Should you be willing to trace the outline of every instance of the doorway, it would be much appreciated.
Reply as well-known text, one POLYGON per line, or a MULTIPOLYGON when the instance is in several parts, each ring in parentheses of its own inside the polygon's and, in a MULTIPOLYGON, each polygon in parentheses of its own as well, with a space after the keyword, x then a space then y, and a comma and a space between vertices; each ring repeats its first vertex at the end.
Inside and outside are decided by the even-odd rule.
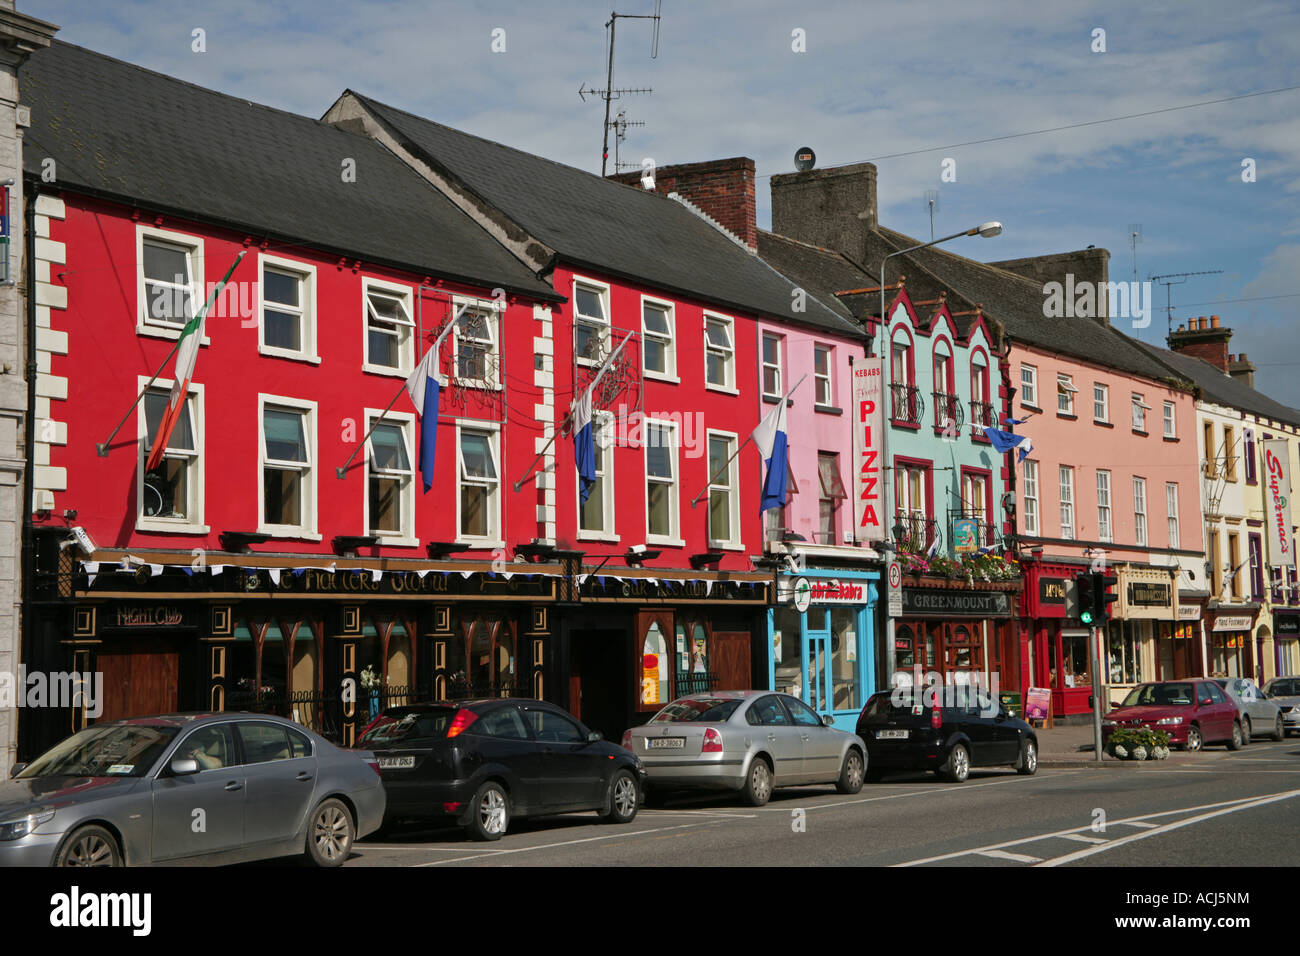
POLYGON ((631 726, 634 703, 632 696, 631 635, 624 629, 589 629, 570 631, 570 686, 569 709, 588 729, 599 731, 606 739, 617 743, 626 729, 631 726))
POLYGON ((149 715, 175 713, 178 709, 178 689, 180 682, 180 654, 174 643, 151 638, 127 638, 102 645, 96 655, 96 667, 103 675, 103 710, 98 720, 103 721, 149 715))

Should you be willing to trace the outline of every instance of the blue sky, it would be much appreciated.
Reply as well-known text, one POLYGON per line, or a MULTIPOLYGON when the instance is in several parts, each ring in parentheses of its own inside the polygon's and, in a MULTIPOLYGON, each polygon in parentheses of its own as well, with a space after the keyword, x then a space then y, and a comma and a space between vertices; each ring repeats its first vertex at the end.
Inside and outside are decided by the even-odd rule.
MULTIPOLYGON (((947 150, 937 147, 1300 85, 1300 7, 1288 2, 1004 2, 811 0, 807 2, 664 0, 659 56, 650 59, 648 23, 619 20, 615 86, 654 87, 653 95, 626 98, 628 117, 648 125, 630 130, 622 159, 652 157, 661 165, 746 154, 758 162, 760 226, 769 224, 768 176, 791 170, 796 147, 813 146, 822 167, 914 152, 878 162, 882 224, 928 239, 925 189, 940 190, 936 234, 952 233, 991 218, 1005 223, 1001 238, 955 241, 951 250, 982 259, 1000 259, 1100 246, 1111 250, 1111 279, 1132 278, 1128 224, 1141 223, 1138 276, 1222 269, 1174 287, 1175 321, 1216 313, 1235 331, 1230 350, 1249 354, 1259 367, 1255 385, 1289 405, 1300 403, 1300 90, 947 150), (944 158, 956 160, 956 182, 939 181, 944 158), (1255 182, 1241 181, 1244 158, 1255 160, 1255 182), (1105 53, 1092 50, 1096 29, 1105 29, 1105 53), (806 52, 792 50, 795 29, 804 31, 806 52)), ((459 128, 592 171, 599 171, 602 113, 598 101, 579 101, 578 86, 603 86, 608 13, 651 13, 653 0, 446 3, 231 0, 220 5, 172 0, 118 0, 112 4, 50 0, 19 0, 20 10, 62 25, 59 38, 243 98, 318 117, 346 87, 459 128), (206 31, 206 53, 191 50, 194 29, 206 31), (504 30, 505 52, 493 53, 493 30, 504 30)), ((1160 310, 1139 337, 1162 344, 1167 323, 1160 310)))

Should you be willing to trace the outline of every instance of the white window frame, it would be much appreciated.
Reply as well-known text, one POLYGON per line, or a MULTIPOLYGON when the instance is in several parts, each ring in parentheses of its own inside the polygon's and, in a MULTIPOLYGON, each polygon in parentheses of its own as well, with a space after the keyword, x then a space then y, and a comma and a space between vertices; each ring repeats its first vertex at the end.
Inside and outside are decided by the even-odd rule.
POLYGON ((363 371, 387 376, 405 378, 413 371, 416 333, 413 317, 414 288, 408 285, 364 276, 362 283, 362 303, 363 371), (406 321, 398 320, 397 325, 406 327, 408 331, 404 341, 399 340, 399 364, 396 368, 371 362, 369 352, 369 337, 371 317, 369 296, 372 291, 399 300, 406 314, 406 321))
POLYGON ((1094 422, 1109 423, 1109 386, 1103 383, 1094 383, 1094 394, 1093 401, 1094 405, 1093 418, 1094 422), (1097 414, 1100 406, 1101 415, 1097 414))
POLYGON ((576 364, 591 367, 598 367, 610 355, 612 329, 610 284, 574 275, 571 295, 572 307, 573 337, 572 344, 576 364), (580 285, 597 295, 604 313, 603 320, 580 316, 577 303, 577 290, 580 285), (580 325, 594 327, 596 333, 599 337, 599 355, 595 358, 586 358, 578 354, 577 339, 577 330, 580 325))
POLYGON ((1074 505, 1074 470, 1072 466, 1061 465, 1059 469, 1058 480, 1059 500, 1061 524, 1061 538, 1073 541, 1076 537, 1076 529, 1074 505))
MULTIPOLYGON (((452 296, 452 315, 456 315, 464 307, 485 317, 488 330, 489 355, 494 357, 498 374, 501 368, 502 346, 502 327, 503 311, 494 300, 462 296, 452 296)), ((459 355, 462 340, 482 343, 481 339, 471 339, 463 334, 463 319, 455 323, 451 334, 452 344, 450 375, 439 375, 443 385, 449 378, 460 386, 499 392, 504 387, 501 381, 463 377, 459 375, 459 355)))
POLYGON ((258 456, 256 477, 258 517, 257 533, 280 537, 319 541, 322 537, 318 530, 318 481, 320 473, 318 431, 318 402, 269 394, 258 393, 257 424, 258 456), (305 468, 298 468, 305 473, 302 482, 302 511, 303 523, 299 525, 268 524, 265 520, 265 499, 264 472, 269 463, 266 457, 264 414, 268 406, 306 413, 303 428, 308 460, 305 468))
POLYGON ((813 342, 814 405, 818 408, 835 408, 834 377, 833 371, 835 356, 835 347, 829 343, 813 342), (824 376, 816 371, 816 359, 818 350, 824 350, 826 354, 826 371, 824 376), (818 400, 817 386, 824 381, 827 401, 823 402, 818 400))
POLYGON ((1020 393, 1019 397, 1021 405, 1039 409, 1037 392, 1038 388, 1037 366, 1021 363, 1020 370, 1020 393), (1027 378, 1025 372, 1029 373, 1027 378))
POLYGON ((681 486, 680 457, 680 435, 677 424, 669 420, 646 418, 643 423, 643 474, 645 478, 644 496, 646 543, 680 547, 685 545, 680 532, 680 492, 681 486), (650 477, 648 473, 648 457, 650 445, 650 432, 652 427, 666 430, 671 436, 670 460, 673 470, 673 476, 670 483, 650 477), (667 535, 651 534, 649 530, 650 503, 649 498, 649 485, 651 481, 669 484, 669 508, 670 530, 667 535))
POLYGON ((602 487, 602 530, 584 529, 582 523, 581 482, 575 482, 575 495, 577 535, 578 540, 584 540, 617 543, 621 537, 616 533, 615 520, 616 512, 615 507, 614 452, 616 445, 616 433, 613 413, 596 409, 593 413, 593 428, 595 443, 597 477, 602 487))
MULTIPOLYGON (((191 382, 187 396, 193 415, 191 424, 195 448, 193 455, 195 462, 187 481, 190 499, 187 503, 191 516, 186 519, 147 517, 143 513, 145 467, 148 456, 145 450, 146 441, 154 437, 149 435, 144 398, 137 406, 138 452, 136 491, 136 531, 208 534, 211 528, 204 523, 205 509, 204 478, 206 460, 204 450, 205 444, 204 385, 191 382)), ((170 392, 175 381, 159 378, 153 384, 153 389, 170 392)), ((139 375, 137 379, 137 394, 143 392, 149 383, 149 376, 139 375)))
POLYGON ((404 475, 399 472, 380 472, 379 476, 405 478, 405 484, 401 496, 402 525, 398 532, 384 532, 373 529, 371 523, 369 486, 371 477, 375 474, 372 470, 372 451, 370 438, 366 442, 367 447, 363 449, 364 463, 363 526, 366 534, 378 535, 381 545, 416 547, 421 543, 415 534, 415 518, 416 484, 420 479, 416 440, 415 413, 391 411, 386 412, 377 408, 365 408, 366 428, 371 429, 382 416, 382 424, 398 426, 405 445, 410 471, 404 475))
POLYGON ((759 353, 760 367, 759 372, 760 376, 759 383, 763 398, 778 400, 784 395, 784 359, 785 337, 779 333, 768 330, 762 330, 760 337, 760 349, 759 353), (765 345, 768 339, 775 341, 777 350, 776 364, 766 361, 765 345), (766 388, 766 371, 771 368, 776 370, 776 392, 769 392, 766 388))
POLYGON ((705 499, 711 504, 712 493, 715 489, 727 492, 728 496, 730 539, 716 539, 712 537, 711 511, 706 511, 706 530, 710 548, 722 550, 743 551, 744 547, 741 539, 739 499, 740 495, 739 474, 739 456, 735 454, 738 446, 738 437, 736 433, 712 429, 706 429, 705 462, 708 469, 709 484, 705 499), (714 476, 708 452, 710 438, 726 438, 729 461, 724 477, 727 484, 715 484, 713 480, 714 476))
POLYGON ((701 328, 704 344, 704 380, 706 389, 733 394, 740 394, 736 384, 736 324, 734 318, 716 313, 705 311, 701 328), (726 357, 723 366, 725 373, 725 380, 723 384, 715 384, 708 380, 708 360, 710 353, 720 353, 726 357), (710 321, 720 322, 726 327, 729 344, 725 349, 716 348, 710 343, 708 335, 708 325, 710 321))
POLYGON ((1096 473, 1096 482, 1098 517, 1098 540, 1105 542, 1113 542, 1113 530, 1111 496, 1111 471, 1099 468, 1096 473))
MULTIPOLYGON (((475 420, 458 420, 456 424, 455 444, 456 454, 456 543, 469 545, 475 548, 504 548, 503 527, 504 497, 502 471, 501 427, 499 423, 475 420), (462 433, 467 432, 487 434, 496 474, 495 493, 490 496, 493 507, 489 509, 488 533, 480 537, 463 534, 461 495, 463 485, 466 481, 462 447, 462 433)), ((473 479, 471 484, 491 484, 491 480, 473 479)))
POLYGON ((676 384, 680 382, 676 362, 676 326, 675 303, 642 294, 641 299, 641 317, 643 340, 647 341, 652 338, 664 343, 665 369, 662 373, 645 366, 644 344, 642 348, 644 373, 647 378, 676 384), (661 333, 653 333, 645 326, 645 312, 647 305, 664 311, 669 333, 666 341, 661 333))
POLYGON ((1176 425, 1176 407, 1174 402, 1170 401, 1163 401, 1163 415, 1164 437, 1172 439, 1177 438, 1176 425))
POLYGON ((1181 548, 1180 539, 1179 516, 1179 485, 1174 482, 1166 482, 1167 525, 1169 541, 1167 546, 1171 549, 1177 549, 1181 548))
MULTIPOLYGON (((317 321, 316 266, 302 262, 262 253, 259 257, 257 291, 258 354, 320 364, 321 360, 318 352, 316 328, 317 321), (265 334, 265 311, 268 304, 265 298, 265 274, 268 268, 275 272, 295 274, 299 282, 299 315, 301 348, 297 350, 287 349, 267 344, 265 334)), ((275 311, 294 312, 294 307, 278 303, 269 303, 275 311)))
POLYGON ((1138 476, 1133 476, 1134 515, 1135 519, 1135 544, 1140 547, 1148 546, 1146 478, 1138 476))
MULTIPOLYGON (((204 262, 205 258, 203 237, 137 224, 136 233, 136 275, 137 283, 136 334, 178 340, 183 325, 165 325, 146 321, 149 298, 147 294, 143 260, 144 240, 149 237, 164 243, 185 247, 187 251, 187 265, 189 272, 190 299, 196 314, 205 304, 204 262)), ((211 344, 205 326, 205 331, 201 341, 202 346, 211 344)))
POLYGON ((1057 380, 1057 410, 1058 414, 1075 415, 1074 395, 1079 391, 1072 381, 1072 377, 1064 373, 1057 373, 1057 380), (1062 407, 1062 399, 1065 399, 1065 408, 1062 407))
POLYGON ((1138 393, 1132 393, 1132 430, 1147 434, 1146 420, 1145 413, 1152 408, 1145 403, 1143 394, 1138 393))
POLYGON ((1039 477, 1038 462, 1027 458, 1024 463, 1023 484, 1024 514, 1024 530, 1026 535, 1037 536, 1039 532, 1039 524, 1040 504, 1038 488, 1039 477))

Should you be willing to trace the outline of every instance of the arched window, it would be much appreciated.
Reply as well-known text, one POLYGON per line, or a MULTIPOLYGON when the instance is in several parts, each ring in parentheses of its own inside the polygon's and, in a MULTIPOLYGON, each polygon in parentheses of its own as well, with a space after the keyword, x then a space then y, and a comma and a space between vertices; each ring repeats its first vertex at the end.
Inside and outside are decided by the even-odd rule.
POLYGON ((899 385, 915 385, 914 362, 911 337, 905 329, 900 327, 893 334, 891 341, 891 383, 899 385))

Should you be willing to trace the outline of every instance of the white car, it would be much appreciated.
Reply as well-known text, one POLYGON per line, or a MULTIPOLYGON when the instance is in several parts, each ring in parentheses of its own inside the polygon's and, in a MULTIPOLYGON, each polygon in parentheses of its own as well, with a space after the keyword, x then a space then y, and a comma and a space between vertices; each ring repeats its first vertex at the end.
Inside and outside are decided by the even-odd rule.
POLYGON ((1284 723, 1280 706, 1267 698, 1251 678, 1215 678, 1214 682, 1220 686, 1238 708, 1245 742, 1249 743, 1253 736, 1268 736, 1280 742, 1285 736, 1284 723))
POLYGON ((1270 680, 1263 689, 1270 699, 1280 707, 1285 733, 1300 732, 1300 676, 1280 676, 1270 680))

